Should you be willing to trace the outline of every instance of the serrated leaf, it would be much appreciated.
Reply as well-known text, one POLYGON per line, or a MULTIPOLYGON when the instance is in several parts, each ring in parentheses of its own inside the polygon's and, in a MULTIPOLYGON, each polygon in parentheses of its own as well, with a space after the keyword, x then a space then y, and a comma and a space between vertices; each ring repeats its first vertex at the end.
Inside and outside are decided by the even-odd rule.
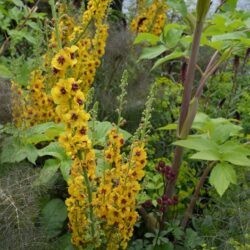
POLYGON ((160 45, 156 46, 147 48, 143 48, 142 52, 138 60, 139 61, 145 59, 152 59, 160 55, 164 52, 166 51, 166 47, 163 45, 160 45))
POLYGON ((32 34, 28 31, 26 31, 24 37, 26 40, 32 44, 36 44, 37 42, 37 41, 34 35, 32 34))
POLYGON ((66 207, 64 203, 61 199, 52 199, 52 200, 48 202, 41 212, 41 225, 44 227, 49 239, 50 239, 60 234, 62 230, 65 219, 66 221, 67 215, 67 211, 66 207))
POLYGON ((39 176, 36 181, 35 179, 34 185, 40 186, 41 185, 45 185, 50 182, 55 175, 60 165, 60 161, 57 159, 47 159, 45 163, 40 172, 39 176))
POLYGON ((230 184, 231 183, 236 184, 236 179, 237 181, 236 174, 236 173, 232 165, 225 162, 220 162, 222 163, 219 163, 212 169, 209 180, 209 181, 213 187, 214 186, 219 195, 222 196, 224 193, 228 188, 230 184))
POLYGON ((29 26, 33 29, 36 30, 40 30, 40 28, 38 24, 37 23, 30 20, 29 20, 26 22, 28 26, 29 26))
POLYGON ((194 159, 203 160, 212 161, 219 161, 220 159, 220 155, 218 151, 212 150, 207 150, 209 151, 204 151, 198 152, 194 154, 189 158, 194 159))
POLYGON ((159 42, 159 37, 153 34, 149 33, 139 33, 135 39, 134 42, 134 44, 138 44, 143 42, 147 42, 152 45, 158 44, 156 43, 159 42))

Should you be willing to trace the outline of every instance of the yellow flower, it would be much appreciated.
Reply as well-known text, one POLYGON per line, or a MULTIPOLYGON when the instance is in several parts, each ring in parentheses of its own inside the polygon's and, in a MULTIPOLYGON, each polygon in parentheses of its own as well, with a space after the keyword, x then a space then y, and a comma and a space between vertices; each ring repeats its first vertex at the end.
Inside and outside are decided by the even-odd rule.
POLYGON ((60 71, 65 72, 68 67, 71 66, 71 67, 75 65, 77 62, 77 60, 75 54, 78 49, 78 47, 76 46, 72 46, 70 47, 66 47, 60 50, 53 58, 51 62, 51 64, 52 68, 60 71))
POLYGON ((53 58, 51 62, 51 64, 52 68, 56 69, 60 71, 65 71, 70 64, 70 59, 71 61, 69 53, 66 51, 64 50, 66 49, 61 49, 53 58))
POLYGON ((67 105, 70 99, 70 95, 68 89, 69 89, 68 82, 66 79, 60 79, 58 83, 52 88, 51 93, 53 99, 56 104, 58 104, 63 105, 63 104, 67 105))

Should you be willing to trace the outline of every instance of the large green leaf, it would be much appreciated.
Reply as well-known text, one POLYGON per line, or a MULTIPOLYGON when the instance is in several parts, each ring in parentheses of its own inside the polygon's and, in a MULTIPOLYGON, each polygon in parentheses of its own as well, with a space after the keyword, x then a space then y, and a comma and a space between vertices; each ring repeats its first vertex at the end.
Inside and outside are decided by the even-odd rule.
POLYGON ((50 141, 54 139, 54 138, 58 136, 63 132, 64 132, 64 125, 62 124, 57 124, 53 122, 47 122, 49 123, 44 123, 28 128, 27 129, 23 131, 23 137, 25 138, 25 142, 28 143, 36 144, 43 141, 50 141))
POLYGON ((153 66, 151 70, 152 70, 164 63, 171 60, 179 58, 185 55, 185 52, 179 51, 180 50, 176 50, 174 51, 168 55, 164 57, 157 60, 153 66))
POLYGON ((224 193, 228 188, 230 184, 231 183, 236 184, 237 179, 236 177, 236 173, 232 165, 225 162, 220 162, 222 163, 218 163, 212 170, 209 180, 212 186, 214 186, 219 195, 222 196, 224 193))
POLYGON ((163 41, 167 49, 171 49, 175 47, 177 47, 176 46, 180 40, 181 37, 183 33, 184 26, 174 23, 169 23, 171 24, 167 24, 164 28, 162 36, 163 41))
POLYGON ((26 159, 28 159, 31 163, 35 164, 35 162, 38 156, 38 151, 34 145, 30 144, 25 144, 21 143, 19 139, 17 138, 12 137, 7 140, 5 140, 4 146, 2 149, 0 156, 0 161, 3 163, 11 163, 20 162, 26 159))
POLYGON ((39 150, 38 151, 38 155, 41 156, 52 156, 62 161, 68 158, 65 151, 63 147, 60 146, 58 142, 51 142, 49 145, 39 150))
POLYGON ((199 151, 219 150, 218 149, 218 145, 214 142, 208 139, 201 137, 202 136, 197 137, 189 136, 188 138, 184 140, 180 140, 173 143, 174 145, 178 145, 189 149, 193 149, 199 151))
POLYGON ((201 160, 214 161, 218 161, 222 158, 221 157, 218 151, 214 150, 210 150, 206 151, 202 151, 194 154, 189 158, 194 159, 201 160))
POLYGON ((47 159, 43 167, 36 181, 35 179, 34 185, 40 186, 41 185, 45 185, 49 183, 52 180, 56 173, 60 165, 60 161, 57 159, 47 159))
POLYGON ((64 203, 61 199, 52 199, 52 200, 48 202, 41 212, 41 223, 42 225, 45 229, 45 231, 50 239, 60 234, 62 230, 63 224, 67 217, 67 211, 66 207, 64 203))
POLYGON ((149 33, 139 33, 135 39, 134 42, 134 44, 138 44, 143 42, 147 42, 152 45, 158 44, 156 43, 159 42, 160 38, 159 40, 159 37, 153 34, 149 33))
POLYGON ((212 36, 212 40, 213 42, 217 41, 234 40, 240 40, 242 38, 246 38, 247 36, 247 34, 245 32, 241 31, 238 31, 234 32, 228 33, 217 35, 212 36))
POLYGON ((165 52, 167 48, 163 45, 160 45, 156 46, 147 48, 143 48, 142 52, 138 60, 139 61, 143 59, 151 59, 155 58, 160 55, 164 52, 165 52))
POLYGON ((231 163, 235 165, 244 166, 250 167, 250 159, 248 158, 247 158, 246 154, 243 153, 239 151, 230 151, 232 152, 227 152, 222 154, 222 156, 223 160, 231 163))

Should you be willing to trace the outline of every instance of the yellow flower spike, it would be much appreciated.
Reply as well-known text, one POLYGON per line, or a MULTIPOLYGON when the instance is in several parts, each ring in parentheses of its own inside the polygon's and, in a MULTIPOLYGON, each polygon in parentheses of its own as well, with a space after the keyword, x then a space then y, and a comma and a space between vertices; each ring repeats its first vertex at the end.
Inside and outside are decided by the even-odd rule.
POLYGON ((139 9, 138 16, 133 19, 130 26, 132 31, 136 33, 141 32, 148 32, 153 34, 158 35, 161 33, 166 21, 166 13, 167 7, 164 0, 153 0, 151 4, 151 5, 148 6, 144 4, 140 3, 139 5, 139 9))

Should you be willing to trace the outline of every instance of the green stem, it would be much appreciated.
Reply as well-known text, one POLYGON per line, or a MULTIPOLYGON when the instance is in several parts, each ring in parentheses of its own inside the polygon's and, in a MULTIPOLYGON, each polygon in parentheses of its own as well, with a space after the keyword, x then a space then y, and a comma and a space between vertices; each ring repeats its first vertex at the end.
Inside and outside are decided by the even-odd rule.
POLYGON ((88 196, 89 208, 89 216, 90 220, 91 234, 94 239, 95 232, 94 225, 94 223, 93 209, 92 202, 92 192, 90 182, 88 176, 87 171, 84 167, 83 172, 84 178, 87 189, 88 196))
POLYGON ((49 0, 49 3, 51 7, 52 15, 52 16, 55 21, 55 29, 57 44, 58 49, 61 49, 62 47, 62 45, 60 37, 59 28, 58 29, 59 25, 59 22, 58 17, 56 11, 55 5, 55 1, 53 0, 49 0))

